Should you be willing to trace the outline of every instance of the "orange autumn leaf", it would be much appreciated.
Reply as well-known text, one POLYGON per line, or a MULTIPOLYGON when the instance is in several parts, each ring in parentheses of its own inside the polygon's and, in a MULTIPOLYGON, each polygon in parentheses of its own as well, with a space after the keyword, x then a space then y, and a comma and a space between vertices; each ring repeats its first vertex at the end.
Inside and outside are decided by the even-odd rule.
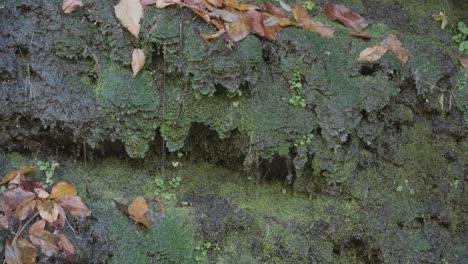
POLYGON ((309 20, 309 16, 307 12, 302 8, 296 5, 292 11, 294 18, 298 23, 304 23, 308 21, 309 20))
POLYGON ((35 198, 30 198, 20 203, 16 209, 14 216, 21 221, 22 221, 25 219, 35 210, 36 202, 34 199, 35 198))
POLYGON ((12 244, 10 241, 6 241, 5 248, 5 262, 8 264, 35 264, 37 255, 37 250, 35 246, 25 239, 18 239, 16 244, 14 240, 12 244))
POLYGON ((213 34, 201 34, 201 37, 206 40, 213 40, 217 38, 226 32, 225 29, 222 29, 217 32, 213 34))
POLYGON ((393 35, 389 35, 385 40, 380 43, 381 46, 390 50, 397 56, 401 63, 401 64, 405 64, 407 61, 409 57, 409 51, 401 46, 401 42, 397 39, 397 37, 393 35))
POLYGON ((295 19, 298 23, 298 26, 302 28, 307 29, 324 37, 330 38, 334 36, 334 32, 335 32, 333 29, 326 26, 320 22, 318 22, 310 20, 308 15, 306 11, 302 8, 298 6, 296 6, 292 11, 295 19))
POLYGON ((264 8, 266 12, 272 15, 279 17, 286 17, 282 10, 267 2, 264 2, 264 8))
POLYGON ((245 38, 250 34, 249 25, 247 24, 243 15, 241 15, 241 19, 235 22, 231 23, 227 23, 225 24, 229 39, 234 42, 237 42, 245 38))
POLYGON ((72 13, 73 11, 79 7, 81 7, 83 6, 83 2, 80 0, 64 0, 62 4, 62 9, 66 15, 67 14, 72 13))
POLYGON ((240 11, 259 10, 258 9, 260 8, 254 5, 246 4, 241 4, 237 6, 236 9, 240 11))
POLYGON ((468 69, 468 58, 460 57, 457 58, 460 64, 466 69, 468 69))
POLYGON ((374 62, 381 58, 387 51, 388 49, 384 47, 380 46, 374 46, 365 49, 362 51, 361 52, 357 60, 360 62, 374 62))
POLYGON ((132 219, 142 224, 148 229, 150 229, 150 225, 148 221, 144 216, 148 210, 148 206, 144 198, 140 196, 139 195, 128 207, 128 212, 131 216, 132 219))
POLYGON ((49 200, 45 201, 37 200, 36 203, 36 207, 42 219, 46 220, 47 222, 51 223, 57 220, 59 213, 59 209, 57 204, 53 201, 49 200))
POLYGON ((69 211, 71 215, 79 217, 85 217, 90 215, 91 213, 91 209, 90 211, 80 197, 71 195, 65 195, 55 200, 59 203, 58 204, 64 208, 65 210, 69 211))
POLYGON ((46 222, 43 218, 32 225, 31 226, 29 230, 29 234, 32 236, 39 234, 45 228, 46 222))
POLYGON ((145 62, 145 56, 144 52, 140 49, 134 49, 132 56, 132 65, 133 77, 137 77, 136 76, 141 70, 144 66, 145 62))
POLYGON ((16 178, 18 174, 19 173, 26 174, 35 170, 35 167, 33 166, 26 166, 24 167, 23 167, 18 170, 13 171, 5 175, 0 182, 0 185, 3 185, 16 178))
POLYGON ((266 38, 273 41, 277 40, 277 36, 280 31, 284 28, 280 25, 280 21, 277 17, 269 15, 270 14, 263 13, 262 16, 265 34, 265 38, 266 38))
POLYGON ((78 193, 78 191, 71 185, 65 182, 59 182, 58 184, 53 187, 50 195, 49 199, 54 199, 59 198, 65 195, 77 195, 78 193))
POLYGON ((361 39, 365 41, 369 41, 371 39, 371 35, 370 37, 367 33, 364 32, 362 33, 355 32, 351 32, 350 35, 352 37, 361 39))
POLYGON ((358 14, 355 13, 343 5, 330 3, 325 6, 324 11, 328 18, 333 21, 337 20, 344 24, 347 27, 356 31, 361 31, 365 29, 368 25, 365 19, 358 14))
POLYGON ((42 230, 37 233, 33 235, 30 235, 29 237, 32 243, 40 248, 42 253, 47 256, 49 257, 57 255, 60 248, 59 247, 57 243, 58 243, 58 239, 51 233, 45 230, 42 230))

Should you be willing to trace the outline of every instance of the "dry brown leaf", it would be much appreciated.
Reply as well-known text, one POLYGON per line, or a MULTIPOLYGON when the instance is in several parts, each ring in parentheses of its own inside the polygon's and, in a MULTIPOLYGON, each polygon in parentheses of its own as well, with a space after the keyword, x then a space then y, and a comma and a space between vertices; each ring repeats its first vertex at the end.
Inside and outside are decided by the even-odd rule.
POLYGON ((31 226, 29 230, 29 234, 32 236, 34 236, 40 233, 45 228, 46 222, 44 219, 42 219, 36 222, 32 225, 31 226))
POLYGON ((205 0, 209 3, 214 6, 219 8, 223 6, 223 0, 205 0))
POLYGON ((12 244, 10 241, 6 241, 5 250, 5 262, 8 264, 34 264, 36 260, 37 250, 35 246, 25 239, 18 239, 16 244, 12 244))
POLYGON ((320 22, 313 21, 309 19, 308 13, 301 7, 297 6, 296 5, 292 11, 294 17, 297 22, 298 22, 298 26, 302 28, 307 29, 324 37, 330 38, 334 36, 334 32, 335 32, 333 29, 326 26, 320 22))
POLYGON ((132 56, 132 65, 133 77, 137 77, 136 76, 141 70, 144 66, 145 62, 145 55, 142 49, 134 49, 132 56))
POLYGON ((124 27, 133 35, 138 38, 140 29, 140 21, 143 16, 143 7, 139 0, 120 0, 119 4, 114 7, 116 16, 124 27))
POLYGON ((292 11, 294 18, 298 23, 305 23, 310 20, 308 13, 304 9, 299 6, 295 6, 293 10, 292 11))
POLYGON ((358 14, 355 13, 343 5, 328 3, 324 9, 325 13, 330 20, 337 20, 344 24, 347 27, 356 31, 361 31, 365 29, 368 25, 365 19, 358 14))
POLYGON ((59 209, 58 205, 54 201, 48 200, 45 201, 37 200, 36 205, 36 207, 42 219, 43 219, 50 223, 55 222, 58 218, 59 213, 59 209))
POLYGON ((265 34, 265 38, 266 38, 270 40, 275 41, 277 40, 277 36, 280 31, 284 29, 283 28, 280 24, 279 18, 270 15, 263 12, 262 16, 265 34))
POLYGON ((266 12, 272 15, 279 17, 286 17, 282 10, 267 2, 264 2, 264 8, 266 12))
POLYGON ((236 9, 240 11, 241 11, 258 10, 259 8, 258 6, 247 4, 241 4, 237 6, 236 9))
POLYGON ((148 206, 144 198, 140 196, 139 195, 128 207, 128 211, 131 216, 133 220, 142 224, 149 230, 150 229, 150 225, 148 221, 144 216, 148 210, 148 206))
POLYGON ((371 39, 371 35, 370 37, 367 33, 364 32, 362 33, 355 32, 351 32, 350 35, 352 37, 361 39, 365 41, 369 41, 371 39))
POLYGON ((55 186, 53 187, 50 195, 49 199, 54 199, 59 198, 65 195, 76 195, 79 193, 78 192, 73 186, 68 183, 64 182, 60 182, 55 186))
POLYGON ((250 32, 261 37, 265 37, 265 32, 263 24, 263 14, 256 10, 249 10, 245 15, 246 23, 248 24, 250 32))
POLYGON ((213 40, 217 38, 226 32, 225 29, 220 29, 220 30, 213 34, 201 34, 201 37, 206 40, 213 40))
POLYGON ((23 167, 18 170, 13 171, 5 175, 2 179, 0 183, 0 185, 3 185, 16 178, 18 174, 19 173, 26 174, 35 170, 35 167, 33 166, 25 166, 27 167, 23 167))
POLYGON ((34 188, 34 192, 38 195, 36 196, 41 199, 45 199, 49 197, 51 195, 48 192, 41 188, 34 188))
POLYGON ((397 37, 393 35, 389 35, 385 40, 380 43, 380 45, 390 50, 397 56, 401 63, 401 64, 405 64, 407 61, 409 57, 409 51, 405 49, 401 46, 401 42, 397 39, 397 37))
POLYGON ((237 12, 233 11, 229 11, 221 9, 215 9, 208 13, 210 17, 220 18, 221 19, 226 22, 230 22, 230 23, 239 21, 240 19, 240 14, 237 12))
POLYGON ((361 52, 357 60, 360 62, 374 62, 381 58, 387 51, 388 49, 384 47, 380 46, 374 46, 365 49, 362 51, 361 52))
POLYGON ((234 42, 237 42, 245 38, 249 35, 250 31, 249 26, 246 22, 244 16, 242 16, 240 20, 233 23, 227 23, 225 24, 227 33, 228 33, 229 39, 234 42))
POLYGON ((48 223, 48 226, 54 229, 62 229, 64 226, 66 222, 66 214, 62 206, 58 205, 59 213, 58 217, 56 221, 52 223, 48 223))
POLYGON ((34 199, 35 198, 30 198, 20 203, 16 209, 14 216, 21 221, 22 221, 25 219, 35 210, 36 202, 34 199))
POLYGON ((466 69, 468 69, 468 58, 461 57, 457 57, 458 60, 461 65, 466 69))
POLYGON ((43 254, 49 257, 57 255, 59 248, 58 243, 57 245, 58 240, 53 234, 45 230, 42 230, 34 235, 30 235, 29 237, 31 241, 34 245, 39 246, 43 254))
POLYGON ((58 242, 58 246, 69 254, 73 255, 75 254, 75 250, 74 247, 65 235, 56 231, 53 233, 59 238, 58 242))
POLYGON ((67 14, 72 13, 73 11, 79 7, 81 7, 83 6, 83 2, 80 0, 64 0, 62 4, 62 9, 66 15, 67 14))
POLYGON ((230 8, 234 9, 239 6, 239 4, 237 0, 224 0, 224 6, 230 8))
POLYGON ((65 210, 68 210, 73 216, 82 217, 90 216, 91 212, 87 207, 80 197, 71 195, 66 195, 61 197, 56 200, 58 204, 62 206, 65 210))
POLYGON ((36 196, 36 194, 25 190, 19 187, 15 187, 17 188, 10 189, 2 193, 0 193, 0 201, 3 201, 7 206, 13 210, 15 210, 19 204, 23 202, 23 201, 36 196))

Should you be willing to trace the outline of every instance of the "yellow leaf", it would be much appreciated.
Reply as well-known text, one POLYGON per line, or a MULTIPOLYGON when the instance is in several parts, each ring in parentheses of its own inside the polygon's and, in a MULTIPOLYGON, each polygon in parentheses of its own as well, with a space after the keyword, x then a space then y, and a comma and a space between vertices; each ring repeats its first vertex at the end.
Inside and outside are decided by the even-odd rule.
POLYGON ((139 33, 140 29, 140 21, 143 16, 143 7, 139 0, 122 0, 114 7, 116 16, 124 27, 133 35, 138 38, 139 33))
POLYGON ((441 29, 444 30, 448 23, 448 19, 446 15, 442 12, 440 12, 439 15, 433 15, 434 20, 439 21, 441 21, 441 29))
POLYGON ((206 40, 212 40, 217 38, 226 32, 224 29, 222 29, 217 32, 213 34, 201 34, 201 37, 206 40))
POLYGON ((0 185, 1 185, 5 184, 14 179, 17 175, 19 173, 25 174, 31 172, 35 170, 35 167, 33 166, 25 166, 27 167, 23 167, 18 170, 13 171, 4 176, 0 183, 0 185))
POLYGON ((55 186, 53 187, 49 198, 52 199, 60 198, 61 197, 65 195, 77 195, 78 193, 78 191, 71 185, 65 182, 60 182, 55 186))
POLYGON ((144 198, 140 196, 139 195, 128 207, 128 213, 131 215, 132 219, 142 224, 148 229, 150 229, 150 225, 148 221, 144 216, 148 210, 148 206, 144 198))

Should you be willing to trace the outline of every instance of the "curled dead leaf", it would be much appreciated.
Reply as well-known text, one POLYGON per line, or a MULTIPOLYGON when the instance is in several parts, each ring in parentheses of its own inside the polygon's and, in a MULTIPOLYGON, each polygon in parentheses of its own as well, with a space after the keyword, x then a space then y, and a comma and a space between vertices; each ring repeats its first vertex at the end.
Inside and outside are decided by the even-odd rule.
POLYGON ((468 69, 468 58, 460 57, 457 58, 460 64, 466 69, 468 69))
POLYGON ((409 57, 409 52, 407 49, 403 48, 401 43, 396 36, 392 35, 389 35, 385 40, 380 43, 381 46, 386 48, 390 50, 397 56, 401 63, 401 64, 405 64, 407 61, 409 57))
POLYGON ((145 215, 148 210, 148 206, 144 198, 140 196, 139 195, 128 207, 128 212, 133 220, 142 224, 149 230, 150 229, 150 225, 148 221, 144 215, 145 215))
POLYGON ((33 197, 26 200, 19 204, 15 211, 14 217, 22 221, 25 219, 35 210, 36 202, 33 197))
POLYGON ((225 29, 220 29, 220 30, 213 34, 201 34, 201 37, 206 40, 213 40, 217 38, 226 32, 225 29))
POLYGON ((362 51, 361 52, 357 60, 360 62, 374 62, 381 58, 387 51, 388 49, 384 47, 380 46, 377 45, 377 46, 370 47, 365 49, 362 51))
POLYGON ((333 21, 337 20, 344 24, 347 27, 356 31, 361 31, 365 29, 368 25, 365 19, 358 14, 355 13, 343 5, 336 4, 330 3, 325 6, 324 11, 328 18, 333 21))
POLYGON ((64 0, 62 4, 62 9, 66 15, 67 14, 72 13, 73 11, 79 7, 81 7, 83 6, 83 2, 80 0, 64 0))
POLYGON ((143 7, 140 0, 121 0, 118 4, 114 6, 116 16, 124 27, 133 35, 138 38, 140 29, 140 21, 143 16, 143 7))
POLYGON ((73 186, 68 183, 64 182, 60 182, 55 186, 53 187, 50 195, 49 199, 54 199, 59 198, 65 195, 76 195, 79 193, 78 192, 73 186))
POLYGON ((2 179, 0 183, 0 185, 3 185, 16 178, 18 174, 18 173, 25 174, 26 174, 35 170, 35 167, 33 166, 26 166, 24 167, 23 167, 18 170, 13 171, 5 175, 2 179))
POLYGON ((36 202, 36 207, 38 210, 40 217, 50 223, 55 222, 57 219, 59 214, 59 210, 58 205, 54 201, 48 200, 44 201, 38 200, 36 202))
POLYGON ((134 49, 132 56, 132 65, 133 77, 137 77, 136 76, 144 66, 145 62, 145 56, 144 52, 140 49, 134 49))

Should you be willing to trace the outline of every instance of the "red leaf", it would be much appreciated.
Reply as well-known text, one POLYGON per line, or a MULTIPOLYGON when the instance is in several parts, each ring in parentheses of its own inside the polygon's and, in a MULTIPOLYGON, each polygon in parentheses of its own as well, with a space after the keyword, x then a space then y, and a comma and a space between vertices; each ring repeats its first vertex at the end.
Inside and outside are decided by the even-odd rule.
POLYGON ((457 58, 460 64, 466 69, 468 69, 468 58, 460 57, 457 58))
POLYGON ((401 46, 401 42, 397 39, 397 37, 393 35, 389 35, 385 40, 380 43, 380 45, 390 50, 397 56, 401 63, 401 64, 405 64, 407 61, 409 57, 409 51, 405 49, 401 46))
POLYGON ((35 198, 30 198, 20 203, 16 209, 14 216, 21 221, 25 219, 35 210, 36 202, 34 199, 35 198))
POLYGON ((334 4, 330 3, 326 5, 324 10, 329 19, 333 21, 337 20, 344 24, 347 27, 356 31, 361 31, 365 29, 368 25, 365 19, 359 15, 353 12, 349 9, 343 5, 334 4))
POLYGON ((91 212, 87 207, 80 197, 76 196, 69 195, 65 195, 57 199, 57 203, 62 206, 65 210, 69 211, 73 216, 82 217, 90 216, 91 212))
POLYGON ((34 235, 30 235, 30 239, 33 244, 40 247, 41 251, 44 255, 49 256, 49 257, 57 255, 58 251, 59 251, 58 240, 53 234, 45 230, 43 230, 34 235))
POLYGON ((279 17, 286 17, 286 16, 281 9, 278 8, 267 2, 264 2, 264 7, 266 12, 272 15, 279 17))
POLYGON ((144 198, 140 196, 139 195, 128 207, 128 211, 132 218, 134 220, 142 224, 148 229, 150 229, 150 225, 148 221, 144 215, 145 215, 148 210, 148 206, 144 198))
POLYGON ((24 239, 19 239, 16 244, 11 244, 10 241, 6 241, 5 250, 5 260, 7 264, 34 264, 36 260, 37 252, 35 246, 31 244, 28 240, 24 239))

